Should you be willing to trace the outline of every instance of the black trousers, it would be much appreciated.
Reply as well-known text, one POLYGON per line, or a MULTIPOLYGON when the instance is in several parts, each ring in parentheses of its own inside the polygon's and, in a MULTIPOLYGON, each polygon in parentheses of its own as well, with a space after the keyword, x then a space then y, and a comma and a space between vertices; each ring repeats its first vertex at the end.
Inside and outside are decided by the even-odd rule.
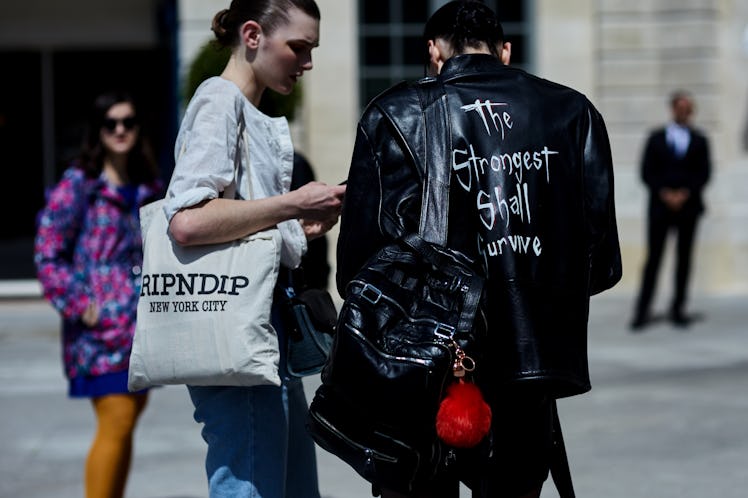
POLYGON ((671 315, 678 315, 683 313, 687 295, 687 287, 691 271, 693 247, 699 213, 687 212, 674 212, 662 209, 651 209, 648 224, 648 252, 635 312, 637 317, 646 318, 649 314, 652 301, 655 292, 658 275, 668 235, 673 232, 677 235, 675 268, 674 293, 671 303, 670 310, 671 315))
POLYGON ((382 495, 400 498, 422 497, 435 498, 457 498, 460 493, 460 481, 464 482, 471 490, 472 498, 514 498, 525 495, 542 486, 549 474, 557 449, 553 444, 560 444, 561 439, 554 439, 554 421, 555 401, 545 397, 516 395, 503 397, 491 403, 493 436, 489 452, 486 447, 477 450, 475 459, 471 458, 472 449, 457 454, 455 466, 451 471, 438 476, 432 481, 423 485, 417 492, 410 496, 385 491, 382 495))

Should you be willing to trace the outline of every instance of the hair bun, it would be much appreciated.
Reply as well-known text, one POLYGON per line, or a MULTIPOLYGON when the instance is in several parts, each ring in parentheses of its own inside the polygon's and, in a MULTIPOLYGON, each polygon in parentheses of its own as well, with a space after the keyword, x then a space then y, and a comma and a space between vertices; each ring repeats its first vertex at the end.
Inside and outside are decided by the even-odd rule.
POLYGON ((224 41, 226 37, 228 32, 227 25, 227 18, 230 12, 229 9, 223 9, 216 14, 212 20, 211 29, 214 33, 218 41, 220 42, 224 41))

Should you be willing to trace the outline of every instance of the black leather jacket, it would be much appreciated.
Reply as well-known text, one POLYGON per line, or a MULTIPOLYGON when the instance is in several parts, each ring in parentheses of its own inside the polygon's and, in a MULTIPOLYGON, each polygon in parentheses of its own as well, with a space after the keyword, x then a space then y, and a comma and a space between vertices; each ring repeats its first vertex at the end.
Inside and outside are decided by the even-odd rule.
POLYGON ((590 389, 587 362, 587 323, 590 296, 613 286, 620 279, 622 270, 614 208, 613 170, 608 136, 601 116, 585 96, 571 89, 505 65, 491 55, 461 55, 448 59, 436 81, 399 85, 377 97, 364 112, 359 124, 341 222, 337 253, 337 284, 340 294, 368 258, 403 231, 418 231, 422 186, 420 178, 425 140, 424 105, 413 85, 441 85, 448 98, 451 157, 445 158, 445 167, 451 167, 448 245, 471 257, 488 278, 488 305, 490 375, 499 388, 514 386, 537 387, 558 397, 580 393, 590 389))

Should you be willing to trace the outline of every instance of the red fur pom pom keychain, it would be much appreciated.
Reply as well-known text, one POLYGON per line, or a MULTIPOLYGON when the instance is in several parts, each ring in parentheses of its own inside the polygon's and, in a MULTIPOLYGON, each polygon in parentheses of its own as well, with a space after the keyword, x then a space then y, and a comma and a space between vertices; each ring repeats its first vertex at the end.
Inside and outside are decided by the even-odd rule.
POLYGON ((491 425, 491 409, 485 401, 479 388, 473 383, 464 381, 465 372, 474 370, 474 363, 472 359, 466 356, 462 350, 457 347, 457 358, 454 364, 453 371, 458 380, 447 387, 445 398, 441 401, 436 420, 437 435, 447 444, 459 448, 468 448, 476 446, 488 433, 491 425), (467 365, 463 364, 467 359, 467 365))
POLYGON ((447 387, 447 396, 442 400, 436 419, 436 427, 438 436, 449 445, 460 448, 469 448, 478 444, 489 431, 491 423, 491 409, 485 401, 478 387, 474 384, 461 379, 447 387))

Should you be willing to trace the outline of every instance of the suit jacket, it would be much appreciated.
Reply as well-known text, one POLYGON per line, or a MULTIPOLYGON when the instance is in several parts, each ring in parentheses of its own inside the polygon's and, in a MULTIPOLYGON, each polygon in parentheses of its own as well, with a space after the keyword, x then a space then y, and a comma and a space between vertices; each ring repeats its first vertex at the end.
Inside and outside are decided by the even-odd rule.
POLYGON ((689 128, 691 136, 689 146, 684 156, 679 159, 667 142, 665 128, 659 128, 652 132, 649 137, 643 155, 641 170, 641 178, 650 191, 650 213, 655 215, 666 211, 665 204, 660 200, 658 192, 663 188, 688 188, 691 193, 690 197, 683 207, 683 213, 697 215, 704 211, 702 191, 710 176, 711 166, 708 140, 702 133, 695 129, 689 128))

